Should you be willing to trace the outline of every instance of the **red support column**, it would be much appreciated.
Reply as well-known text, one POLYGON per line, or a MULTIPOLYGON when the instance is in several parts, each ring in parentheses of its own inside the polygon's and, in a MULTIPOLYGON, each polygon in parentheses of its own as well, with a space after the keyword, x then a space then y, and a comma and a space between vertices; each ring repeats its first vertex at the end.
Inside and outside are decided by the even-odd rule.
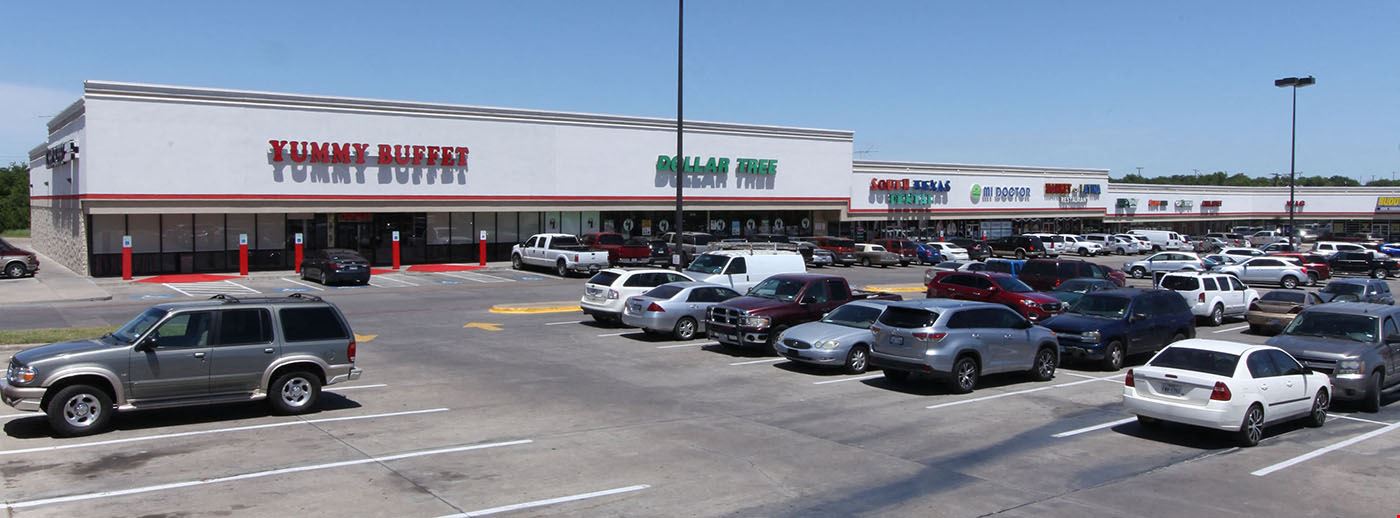
POLYGON ((294 269, 296 273, 301 273, 301 264, 303 260, 303 233, 296 233, 294 239, 294 269))
POLYGON ((133 276, 132 271, 132 245, 131 236, 122 236, 121 264, 122 280, 132 280, 133 276))
POLYGON ((244 276, 248 276, 248 245, 247 234, 239 234, 239 267, 240 275, 244 276))
POLYGON ((479 238, 479 266, 485 267, 487 260, 487 231, 481 231, 479 238))
POLYGON ((399 231, 392 231, 392 268, 396 270, 400 269, 400 236, 399 231))

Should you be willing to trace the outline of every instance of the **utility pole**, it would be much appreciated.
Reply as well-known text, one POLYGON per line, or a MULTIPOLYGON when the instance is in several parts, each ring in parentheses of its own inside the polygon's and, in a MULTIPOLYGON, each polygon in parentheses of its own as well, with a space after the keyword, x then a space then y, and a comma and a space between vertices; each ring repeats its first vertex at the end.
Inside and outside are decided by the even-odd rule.
POLYGON ((674 221, 674 245, 672 256, 672 260, 677 270, 683 269, 684 265, 683 243, 682 238, 684 230, 683 221, 683 186, 685 175, 685 157, 683 153, 683 22, 684 0, 678 0, 677 51, 677 115, 676 167, 675 181, 676 185, 676 201, 674 221))

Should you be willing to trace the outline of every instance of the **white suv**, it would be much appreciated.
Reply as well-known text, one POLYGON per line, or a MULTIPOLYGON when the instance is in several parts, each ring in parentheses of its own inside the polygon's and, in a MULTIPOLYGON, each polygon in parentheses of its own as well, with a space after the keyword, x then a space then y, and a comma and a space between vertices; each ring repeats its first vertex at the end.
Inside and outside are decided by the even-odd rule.
POLYGON ((627 270, 611 268, 599 271, 585 283, 585 292, 580 301, 582 311, 599 322, 621 324, 621 317, 626 301, 629 297, 642 294, 660 285, 675 282, 694 282, 695 279, 674 271, 659 269, 627 270))
POLYGON ((1103 244, 1073 235, 1061 234, 1064 240, 1064 253, 1076 253, 1082 256, 1091 256, 1105 253, 1103 244))
POLYGON ((1044 244, 1050 256, 1056 256, 1067 253, 1067 244, 1065 240, 1061 235, 1046 233, 1027 233, 1026 236, 1039 238, 1044 244))
POLYGON ((1334 242, 1316 242, 1313 248, 1312 252, 1329 258, 1339 252, 1369 252, 1370 250, 1356 243, 1334 242))
POLYGON ((1244 316, 1251 304, 1259 298, 1259 293, 1255 290, 1247 287, 1238 279, 1228 274, 1210 273, 1172 272, 1164 275, 1158 284, 1161 288, 1174 291, 1181 295, 1190 306, 1193 314, 1206 319, 1214 327, 1222 324, 1226 316, 1244 316))

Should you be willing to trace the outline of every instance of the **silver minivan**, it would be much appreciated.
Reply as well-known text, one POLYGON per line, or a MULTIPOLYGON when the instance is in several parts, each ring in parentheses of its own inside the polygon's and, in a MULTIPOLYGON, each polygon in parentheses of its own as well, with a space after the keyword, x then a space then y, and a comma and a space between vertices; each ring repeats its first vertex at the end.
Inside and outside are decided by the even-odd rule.
POLYGON ((890 304, 871 328, 873 335, 869 365, 884 370, 885 377, 894 382, 903 382, 912 373, 922 373, 944 381, 953 393, 968 393, 975 388, 981 375, 1006 372, 1027 372, 1038 382, 1053 378, 1059 357, 1058 340, 1051 330, 1033 324, 1011 309, 999 304, 945 299, 925 299, 890 304))

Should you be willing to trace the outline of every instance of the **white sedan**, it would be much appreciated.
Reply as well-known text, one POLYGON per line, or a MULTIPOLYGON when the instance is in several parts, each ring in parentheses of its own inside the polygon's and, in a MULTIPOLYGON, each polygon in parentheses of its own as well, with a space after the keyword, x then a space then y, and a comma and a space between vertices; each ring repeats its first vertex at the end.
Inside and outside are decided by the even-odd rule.
POLYGON ((945 261, 967 261, 971 259, 967 250, 953 243, 947 242, 930 242, 925 245, 937 249, 942 255, 945 261))
POLYGON ((1261 440, 1265 426, 1293 419, 1305 419, 1308 426, 1319 427, 1325 423, 1332 389, 1328 375, 1305 370, 1291 355, 1275 347, 1216 340, 1189 339, 1174 343, 1158 353, 1144 366, 1128 370, 1126 375, 1123 400, 1127 411, 1138 416, 1139 423, 1149 427, 1165 421, 1234 432, 1242 446, 1254 446, 1261 440))

